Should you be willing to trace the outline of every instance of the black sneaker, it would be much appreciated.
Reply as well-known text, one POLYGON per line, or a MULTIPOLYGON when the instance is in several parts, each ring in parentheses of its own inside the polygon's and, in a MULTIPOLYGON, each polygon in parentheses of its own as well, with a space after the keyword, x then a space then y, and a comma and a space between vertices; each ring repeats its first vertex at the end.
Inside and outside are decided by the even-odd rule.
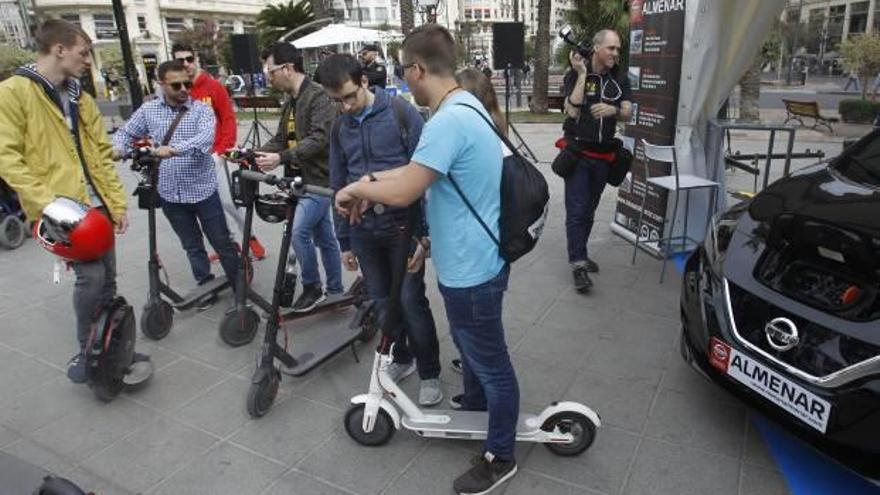
POLYGON ((588 268, 581 266, 574 268, 573 272, 574 284, 575 288, 578 292, 583 293, 587 292, 593 286, 593 282, 591 280, 588 275, 588 268))
POLYGON ((587 258, 585 262, 585 266, 587 270, 587 272, 592 273, 597 273, 599 272, 599 268, 598 264, 594 261, 588 258, 587 258))
POLYGON ((84 383, 87 381, 86 370, 86 360, 84 354, 78 353, 71 358, 67 365, 67 375, 71 382, 76 383, 84 383))
POLYGON ((454 481, 453 488, 460 495, 480 495, 489 493, 496 488, 513 477, 517 471, 517 465, 515 460, 503 461, 494 457, 489 451, 476 457, 472 460, 473 467, 454 481))
POLYGON ((457 394, 449 399, 449 403, 450 407, 454 410, 460 410, 477 411, 482 412, 487 411, 487 408, 469 408, 465 409, 462 403, 463 394, 457 394))
POLYGON ((461 359, 457 358, 451 360, 452 369, 458 373, 463 373, 463 364, 461 359))
POLYGON ((324 301, 326 297, 320 284, 313 284, 303 287, 303 292, 293 305, 292 310, 293 312, 302 313, 308 312, 312 310, 320 303, 324 301))

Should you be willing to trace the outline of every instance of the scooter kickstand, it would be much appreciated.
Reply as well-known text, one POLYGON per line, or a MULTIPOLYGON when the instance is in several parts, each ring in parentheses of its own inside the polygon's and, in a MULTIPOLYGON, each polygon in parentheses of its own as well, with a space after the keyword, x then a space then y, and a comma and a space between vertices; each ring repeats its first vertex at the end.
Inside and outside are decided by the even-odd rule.
POLYGON ((360 362, 356 347, 353 341, 350 344, 350 348, 353 356, 356 363, 360 363, 360 362))

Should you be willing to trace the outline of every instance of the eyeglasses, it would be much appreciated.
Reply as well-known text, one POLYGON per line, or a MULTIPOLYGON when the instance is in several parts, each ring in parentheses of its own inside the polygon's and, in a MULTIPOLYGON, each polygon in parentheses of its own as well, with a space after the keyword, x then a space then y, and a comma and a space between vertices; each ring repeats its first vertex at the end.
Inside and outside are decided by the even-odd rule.
POLYGON ((192 63, 195 61, 195 57, 192 55, 189 56, 176 58, 177 61, 187 63, 192 63))
POLYGON ((193 85, 194 84, 190 81, 186 81, 182 82, 172 82, 167 84, 175 91, 179 91, 184 87, 187 89, 191 89, 193 85))
POLYGON ((266 67, 266 72, 271 74, 285 67, 290 64, 283 64, 272 67, 266 67))
POLYGON ((331 97, 331 100, 336 103, 340 103, 344 104, 351 105, 355 103, 358 95, 363 88, 364 87, 358 87, 356 90, 339 98, 331 97))
POLYGON ((410 68, 414 67, 418 65, 417 63, 410 63, 408 64, 402 64, 401 67, 402 70, 405 71, 410 68))

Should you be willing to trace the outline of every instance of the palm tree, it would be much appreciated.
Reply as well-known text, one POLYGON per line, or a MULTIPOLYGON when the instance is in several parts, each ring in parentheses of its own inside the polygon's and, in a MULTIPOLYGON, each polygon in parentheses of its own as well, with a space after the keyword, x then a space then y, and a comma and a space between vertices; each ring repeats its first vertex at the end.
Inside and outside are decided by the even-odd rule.
POLYGON ((538 26, 535 43, 535 63, 533 89, 533 97, 531 105, 531 110, 536 113, 548 113, 548 104, 547 100, 549 76, 550 52, 550 26, 551 0, 538 0, 538 26))
MULTIPOLYGON (((259 31, 261 46, 266 47, 273 43, 284 33, 314 20, 313 6, 310 2, 302 0, 295 4, 290 0, 287 4, 269 5, 262 10, 257 17, 257 26, 259 31)), ((309 30, 304 30, 301 34, 307 34, 309 30)))
MULTIPOLYGON (((601 29, 612 29, 620 35, 622 45, 620 66, 628 66, 629 16, 629 0, 574 0, 575 8, 567 13, 567 18, 574 32, 576 39, 588 39, 601 29)), ((563 64, 567 63, 568 50, 561 50, 558 59, 563 64)))
POLYGON ((400 6, 401 28, 403 34, 405 35, 415 28, 413 0, 400 0, 400 6))

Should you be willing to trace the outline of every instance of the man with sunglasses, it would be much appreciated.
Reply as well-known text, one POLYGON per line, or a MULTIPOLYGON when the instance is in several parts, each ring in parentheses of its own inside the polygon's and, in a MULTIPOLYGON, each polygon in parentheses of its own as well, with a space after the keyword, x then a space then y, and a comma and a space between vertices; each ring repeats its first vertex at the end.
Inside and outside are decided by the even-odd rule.
POLYGON ((618 118, 627 121, 631 113, 631 91, 627 73, 617 70, 621 44, 619 35, 612 30, 605 29, 596 33, 592 40, 592 55, 587 60, 575 49, 569 56, 571 67, 564 79, 565 109, 567 116, 563 126, 565 143, 577 153, 577 162, 572 173, 565 178, 566 229, 568 256, 572 268, 575 288, 579 293, 587 292, 594 284, 587 273, 600 271, 598 265, 587 256, 587 245, 593 224, 595 211, 605 187, 609 170, 616 159, 616 147, 618 142, 614 139, 618 118))
MULTIPOLYGON (((265 172, 284 165, 284 176, 301 175, 307 184, 329 187, 328 152, 328 140, 333 122, 338 112, 336 107, 321 87, 310 80, 304 70, 302 53, 290 43, 279 42, 272 45, 264 52, 265 70, 270 84, 287 95, 276 135, 257 154, 256 164, 265 172)), ((300 261, 303 292, 291 309, 296 312, 310 312, 329 295, 339 295, 343 293, 340 252, 334 231, 330 199, 315 195, 308 195, 297 202, 291 242, 296 258, 300 261), (323 289, 319 272, 316 246, 320 249, 326 280, 326 295, 323 289)))
MULTIPOLYGON (((443 397, 439 376, 441 371, 436 327, 426 295, 424 259, 430 244, 427 238, 422 203, 418 202, 406 209, 376 205, 365 213, 363 221, 351 227, 345 218, 337 223, 337 236, 342 252, 343 265, 350 271, 362 269, 371 298, 383 304, 389 296, 393 261, 405 255, 410 258, 401 291, 402 307, 402 337, 394 348, 394 360, 388 373, 398 382, 418 369, 420 380, 419 405, 430 406, 440 403, 443 397), (415 219, 414 237, 400 238, 399 231, 408 224, 410 213, 415 219)), ((323 86, 332 99, 341 106, 342 114, 333 125, 330 142, 330 171, 331 187, 335 190, 378 172, 395 168, 408 163, 418 144, 424 122, 416 108, 398 96, 391 98, 380 88, 374 93, 368 89, 369 82, 365 69, 351 54, 329 56, 318 69, 323 86)))
MULTIPOLYGON (((244 218, 241 212, 233 202, 228 180, 227 165, 223 155, 226 151, 236 146, 237 125, 233 105, 226 88, 206 71, 201 68, 199 58, 191 45, 183 43, 175 43, 172 48, 173 58, 183 64, 189 77, 193 84, 189 94, 193 100, 200 101, 211 107, 215 113, 216 124, 213 153, 218 185, 218 192, 228 223, 237 225, 240 240, 244 225, 244 218)), ((250 249, 256 259, 265 258, 265 249, 254 235, 249 239, 250 249)))
MULTIPOLYGON (((174 60, 160 64, 157 73, 163 96, 143 104, 114 136, 114 147, 121 154, 128 150, 135 139, 150 137, 156 145, 167 139, 168 144, 160 145, 155 154, 162 159, 159 167, 158 188, 162 210, 186 251, 193 275, 200 286, 213 279, 210 262, 204 245, 203 232, 219 256, 225 274, 235 289, 239 260, 229 232, 217 190, 217 178, 212 152, 216 122, 212 108, 191 98, 189 92, 193 86, 182 61, 174 60), (171 128, 179 118, 176 128, 171 128)), ((198 303, 201 310, 205 309, 217 299, 213 293, 198 303)))

